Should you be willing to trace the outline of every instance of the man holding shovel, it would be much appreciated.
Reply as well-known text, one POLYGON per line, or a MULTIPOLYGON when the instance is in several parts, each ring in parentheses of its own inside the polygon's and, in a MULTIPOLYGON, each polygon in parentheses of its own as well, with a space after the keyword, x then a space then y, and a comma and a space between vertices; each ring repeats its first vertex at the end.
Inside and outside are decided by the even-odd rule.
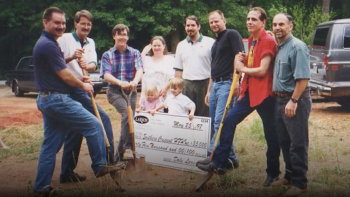
MULTIPOLYGON (((59 46, 64 54, 68 69, 70 69, 77 78, 83 78, 83 69, 87 71, 95 71, 97 67, 97 56, 95 48, 95 43, 93 39, 87 37, 92 29, 93 16, 88 10, 82 10, 75 13, 74 22, 75 31, 72 33, 66 33, 58 39, 59 46)), ((84 181, 87 178, 83 175, 79 175, 73 171, 76 168, 83 136, 78 133, 69 133, 66 138, 62 158, 62 162, 60 179, 60 183, 84 181)), ((114 144, 112 127, 110 119, 107 113, 105 112, 96 104, 98 111, 103 123, 110 146, 108 155, 107 156, 107 162, 114 163, 114 144)), ((93 114, 95 114, 93 104, 89 94, 85 92, 80 88, 74 88, 71 92, 71 97, 76 101, 80 102, 84 108, 93 114)))
POLYGON ((90 156, 92 161, 92 168, 96 177, 101 177, 109 173, 114 172, 120 168, 117 166, 107 165, 105 144, 102 132, 102 127, 98 119, 88 111, 78 102, 73 100, 69 94, 74 87, 81 88, 84 92, 93 93, 93 88, 90 83, 86 83, 79 79, 67 68, 64 57, 57 43, 57 39, 62 36, 66 28, 65 13, 60 9, 56 7, 50 7, 44 11, 42 23, 43 23, 44 29, 33 50, 34 76, 36 86, 39 91, 37 99, 37 107, 42 112, 44 128, 44 137, 39 159, 38 164, 37 175, 34 187, 34 192, 40 195, 49 195, 53 189, 51 186, 51 180, 55 166, 56 154, 61 148, 67 134, 73 132, 78 133, 86 138, 90 156))
POLYGON ((107 93, 108 102, 113 105, 122 116, 121 125, 121 133, 119 143, 116 154, 116 161, 129 160, 134 159, 132 148, 132 141, 130 131, 131 126, 128 122, 128 115, 134 116, 137 96, 136 88, 143 74, 143 67, 141 57, 141 53, 137 50, 127 45, 127 42, 129 38, 129 28, 123 24, 118 24, 112 29, 112 34, 115 44, 114 46, 103 54, 101 59, 102 63, 102 74, 107 82, 110 84, 107 93), (130 102, 127 101, 123 95, 123 91, 129 96, 130 102), (128 102, 131 106, 132 110, 132 114, 128 114, 128 102))
POLYGON ((279 169, 279 161, 280 149, 279 147, 277 133, 274 127, 274 98, 272 95, 272 84, 273 62, 277 48, 276 43, 272 36, 268 35, 264 29, 267 17, 266 13, 262 8, 257 7, 250 9, 248 14, 246 23, 248 30, 251 34, 249 41, 249 53, 247 57, 242 53, 236 54, 235 63, 236 71, 245 73, 242 84, 241 94, 238 100, 233 107, 228 111, 223 123, 219 146, 215 150, 212 162, 206 165, 198 165, 199 168, 205 171, 211 172, 215 171, 219 174, 223 174, 227 171, 226 162, 229 155, 236 127, 242 120, 256 109, 261 118, 263 123, 265 136, 267 143, 267 177, 263 185, 270 186, 272 182, 276 181, 280 172, 279 169))

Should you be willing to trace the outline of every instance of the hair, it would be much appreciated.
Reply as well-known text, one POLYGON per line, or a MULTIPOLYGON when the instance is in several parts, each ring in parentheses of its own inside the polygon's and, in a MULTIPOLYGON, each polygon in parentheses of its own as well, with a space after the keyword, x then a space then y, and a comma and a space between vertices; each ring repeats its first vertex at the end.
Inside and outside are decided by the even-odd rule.
POLYGON ((128 27, 129 26, 127 26, 123 24, 117 24, 117 26, 116 24, 112 30, 112 36, 116 35, 117 32, 118 34, 125 30, 127 31, 127 35, 129 36, 130 31, 128 27))
POLYGON ((262 21, 267 20, 267 16, 266 12, 263 8, 259 7, 254 7, 249 10, 250 11, 255 11, 260 12, 259 20, 260 19, 262 21))
POLYGON ((81 18, 81 17, 85 17, 86 18, 91 22, 93 22, 93 17, 91 13, 89 11, 85 10, 81 10, 81 11, 76 12, 74 19, 75 24, 76 23, 80 23, 79 22, 81 18))
POLYGON ((196 22, 197 26, 201 25, 200 24, 200 22, 197 16, 193 15, 188 16, 186 19, 185 17, 184 24, 186 27, 187 20, 191 20, 196 22))
POLYGON ((176 77, 172 79, 171 78, 170 87, 173 88, 182 88, 184 87, 184 83, 182 78, 176 77))
POLYGON ((145 94, 146 96, 151 94, 152 95, 156 96, 158 94, 158 90, 156 86, 154 85, 148 85, 147 87, 146 85, 145 94))
POLYGON ((219 14, 224 21, 225 19, 223 12, 219 10, 216 10, 211 12, 207 15, 210 16, 215 13, 219 14))
MULTIPOLYGON (((293 24, 293 17, 290 15, 286 13, 279 13, 274 16, 276 16, 280 14, 283 15, 288 19, 289 23, 289 24, 293 24)), ((272 20, 273 22, 274 17, 272 20)))
POLYGON ((43 14, 43 20, 45 20, 50 21, 52 17, 52 14, 55 13, 65 14, 65 12, 59 8, 57 7, 50 7, 46 9, 45 10, 43 14))
MULTIPOLYGON (((163 53, 164 55, 168 55, 169 53, 167 49, 167 46, 165 41, 163 37, 161 36, 155 36, 151 39, 150 43, 152 46, 153 41, 158 40, 160 40, 164 46, 164 50, 163 53)), ((149 54, 148 52, 149 56, 153 56, 154 54, 152 49, 150 49, 149 54)))

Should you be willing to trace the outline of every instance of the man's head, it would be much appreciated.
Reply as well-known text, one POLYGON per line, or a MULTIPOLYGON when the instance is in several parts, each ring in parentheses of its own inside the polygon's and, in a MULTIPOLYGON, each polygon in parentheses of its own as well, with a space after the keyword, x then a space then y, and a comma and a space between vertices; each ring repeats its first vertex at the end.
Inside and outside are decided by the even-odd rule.
POLYGON ((249 32, 253 34, 256 33, 260 33, 261 30, 264 29, 266 23, 267 15, 264 9, 259 7, 255 7, 251 8, 247 15, 247 19, 246 23, 248 31, 249 32))
POLYGON ((74 19, 74 24, 76 31, 78 37, 83 40, 87 37, 90 32, 92 28, 93 17, 91 13, 89 11, 85 10, 81 10, 81 11, 76 12, 74 19))
POLYGON ((113 38, 115 41, 115 46, 119 49, 125 49, 127 45, 127 42, 129 38, 129 34, 130 30, 129 29, 126 25, 122 24, 116 24, 112 30, 112 34, 113 38))
POLYGON ((65 14, 62 10, 56 7, 50 7, 45 10, 43 14, 43 24, 45 31, 52 35, 56 41, 60 36, 62 36, 65 31, 66 27, 66 23, 65 14))
POLYGON ((290 36, 293 29, 293 20, 291 16, 285 13, 280 13, 275 15, 272 22, 273 27, 273 31, 275 35, 275 36, 279 43, 282 43, 290 36))
POLYGON ((220 10, 216 10, 214 11, 209 13, 209 24, 212 31, 217 34, 225 30, 226 28, 226 21, 224 17, 224 15, 220 10))
POLYGON ((201 27, 200 24, 198 17, 191 15, 186 18, 184 22, 185 28, 185 30, 188 36, 192 39, 193 38, 194 40, 197 36, 198 35, 199 37, 199 31, 201 27))

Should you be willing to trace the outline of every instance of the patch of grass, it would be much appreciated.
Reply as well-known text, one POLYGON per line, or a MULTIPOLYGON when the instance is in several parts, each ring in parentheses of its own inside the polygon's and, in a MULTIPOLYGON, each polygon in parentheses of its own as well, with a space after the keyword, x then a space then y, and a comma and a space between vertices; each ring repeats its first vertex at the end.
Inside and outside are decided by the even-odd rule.
POLYGON ((42 125, 31 125, 24 127, 9 127, 5 129, 1 132, 1 139, 5 142, 9 149, 0 149, 0 161, 10 156, 17 156, 26 157, 30 159, 34 159, 37 155, 30 155, 39 151, 42 143, 43 137, 43 130, 42 125))
POLYGON ((265 143, 265 138, 263 130, 263 126, 262 122, 260 118, 255 118, 251 123, 249 128, 249 132, 251 135, 252 139, 260 143, 265 143))

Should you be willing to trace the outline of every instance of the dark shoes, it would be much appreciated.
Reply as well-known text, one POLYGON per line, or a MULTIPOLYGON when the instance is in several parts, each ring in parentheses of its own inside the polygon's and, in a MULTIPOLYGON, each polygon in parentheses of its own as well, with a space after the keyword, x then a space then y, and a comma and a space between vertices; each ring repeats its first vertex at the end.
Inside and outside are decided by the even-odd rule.
POLYGON ((48 188, 42 191, 34 191, 34 196, 37 197, 51 197, 59 195, 57 194, 57 190, 54 190, 50 185, 48 188))
MULTIPOLYGON (((218 173, 220 175, 222 175, 226 173, 228 171, 233 169, 237 169, 239 167, 239 163, 238 162, 234 163, 233 164, 232 160, 228 159, 227 164, 228 167, 224 169, 223 168, 217 169, 219 170, 215 173, 218 173), (217 172, 221 171, 220 172, 220 174, 217 172)), ((207 170, 203 170, 206 169, 209 167, 205 167, 203 166, 207 166, 211 163, 209 159, 209 158, 204 159, 206 160, 199 160, 196 164, 196 166, 200 169, 204 171, 209 171, 207 170)), ((212 165, 216 166, 213 164, 212 164, 212 165)))
POLYGON ((80 175, 76 173, 70 175, 69 176, 63 177, 60 178, 60 182, 61 184, 66 183, 81 182, 86 180, 86 176, 84 175, 80 175))
POLYGON ((291 183, 292 182, 284 178, 283 178, 281 179, 280 179, 276 181, 271 183, 272 188, 273 187, 277 187, 285 185, 290 185, 291 183))
POLYGON ((268 175, 263 185, 265 186, 263 187, 268 187, 269 186, 274 182, 278 181, 279 179, 278 175, 277 177, 274 177, 270 175, 268 175))
POLYGON ((213 172, 219 175, 224 175, 228 170, 229 169, 219 168, 214 164, 211 162, 207 164, 206 165, 204 161, 198 161, 196 164, 197 167, 202 170, 208 172, 213 172))
POLYGON ((95 173, 96 178, 102 177, 103 176, 111 172, 112 172, 125 169, 126 168, 126 164, 123 162, 119 162, 117 163, 112 165, 108 165, 104 166, 103 167, 100 171, 96 172, 95 173))

